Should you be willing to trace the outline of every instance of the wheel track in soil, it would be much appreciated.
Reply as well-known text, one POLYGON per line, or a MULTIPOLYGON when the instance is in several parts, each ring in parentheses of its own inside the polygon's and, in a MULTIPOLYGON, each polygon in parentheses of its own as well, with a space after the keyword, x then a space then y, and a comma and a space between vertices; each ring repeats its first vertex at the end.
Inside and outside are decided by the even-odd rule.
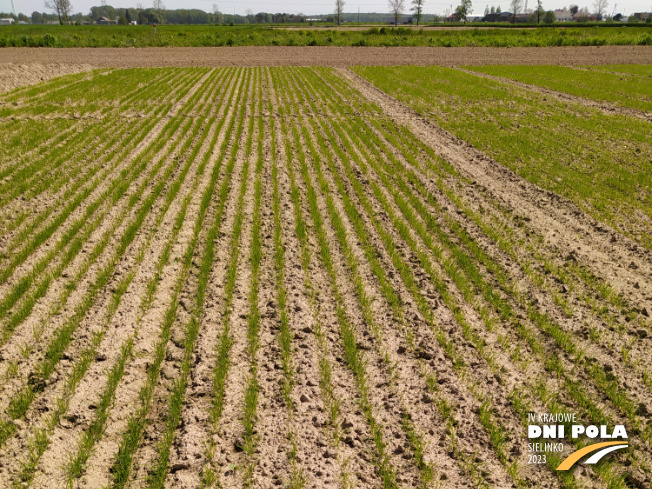
POLYGON ((468 74, 477 76, 538 93, 550 96, 560 101, 578 104, 584 107, 594 108, 599 110, 606 115, 623 115, 638 118, 652 123, 652 114, 648 112, 627 107, 620 106, 614 103, 599 101, 590 98, 574 95, 540 86, 518 81, 505 77, 492 75, 472 70, 457 67, 456 69, 468 74))

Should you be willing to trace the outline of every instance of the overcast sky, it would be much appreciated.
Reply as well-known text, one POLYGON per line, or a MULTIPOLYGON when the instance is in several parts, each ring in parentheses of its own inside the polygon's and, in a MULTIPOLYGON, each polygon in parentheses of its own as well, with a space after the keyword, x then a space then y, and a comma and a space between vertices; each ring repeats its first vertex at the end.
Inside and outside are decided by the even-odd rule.
MULTIPOLYGON (((221 11, 225 13, 233 13, 234 9, 237 14, 244 15, 246 10, 250 9, 254 12, 272 12, 303 13, 309 15, 331 13, 334 9, 334 0, 330 2, 326 0, 231 0, 164 0, 165 6, 170 9, 183 8, 196 8, 210 12, 214 3, 218 5, 221 11)), ((357 12, 358 8, 363 12, 388 12, 387 2, 380 0, 348 0, 345 5, 344 12, 357 12)), ((617 0, 617 11, 627 15, 635 12, 652 10, 652 0, 617 0)), ((45 11, 44 0, 13 0, 16 12, 21 12, 29 15, 34 11, 45 11)), ((425 0, 425 12, 441 14, 452 5, 457 5, 460 0, 425 0)), ((479 15, 483 14, 486 5, 500 5, 503 11, 509 10, 510 0, 473 0, 473 13, 479 15)), ((576 3, 581 7, 591 7, 593 0, 543 0, 543 6, 547 9, 553 9, 576 3)), ((138 2, 147 8, 152 6, 152 0, 107 0, 107 4, 117 7, 135 7, 138 2)), ((88 13, 91 6, 100 5, 100 0, 71 0, 74 12, 88 13)), ((0 0, 0 11, 11 12, 11 0, 0 0)), ((609 0, 607 11, 611 13, 614 7, 614 0, 609 0)), ((530 9, 536 4, 536 0, 528 0, 530 9)), ((411 0, 405 0, 409 7, 411 0)))

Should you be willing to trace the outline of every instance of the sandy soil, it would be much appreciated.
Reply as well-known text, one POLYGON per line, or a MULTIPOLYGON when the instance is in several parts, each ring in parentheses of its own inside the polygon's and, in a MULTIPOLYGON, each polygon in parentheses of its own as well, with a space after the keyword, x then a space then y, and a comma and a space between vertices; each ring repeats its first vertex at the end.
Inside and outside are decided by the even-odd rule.
POLYGON ((118 48, 3 48, 0 52, 0 63, 12 65, 29 64, 87 65, 97 67, 236 66, 336 66, 367 65, 439 65, 450 66, 496 64, 538 64, 587 65, 652 63, 652 46, 603 46, 596 47, 516 48, 460 48, 398 47, 394 48, 316 47, 257 47, 177 48, 173 47, 124 49, 118 48))
POLYGON ((0 52, 0 92, 7 91, 19 87, 29 85, 67 74, 76 73, 92 69, 91 65, 78 61, 73 60, 60 63, 47 58, 42 61, 37 61, 28 56, 23 55, 21 60, 18 58, 6 58, 0 52))

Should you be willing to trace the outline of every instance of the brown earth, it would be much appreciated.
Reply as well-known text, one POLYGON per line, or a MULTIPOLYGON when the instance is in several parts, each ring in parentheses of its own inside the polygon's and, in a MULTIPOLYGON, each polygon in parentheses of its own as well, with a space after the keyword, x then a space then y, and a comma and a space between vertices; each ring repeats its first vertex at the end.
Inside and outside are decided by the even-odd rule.
POLYGON ((585 65, 624 64, 652 64, 652 46, 550 47, 536 48, 518 47, 514 48, 454 47, 449 48, 431 47, 394 47, 390 48, 374 47, 273 47, 203 47, 191 48, 179 47, 143 48, 1 48, 0 53, 0 63, 13 65, 28 64, 86 65, 94 67, 159 67, 278 66, 427 65, 455 66, 497 64, 527 65, 534 64, 585 65))
POLYGON ((0 93, 19 87, 33 84, 67 74, 76 73, 92 69, 91 65, 85 64, 80 61, 68 61, 61 63, 46 58, 43 62, 39 62, 27 56, 23 55, 22 60, 10 57, 6 59, 0 52, 0 93))

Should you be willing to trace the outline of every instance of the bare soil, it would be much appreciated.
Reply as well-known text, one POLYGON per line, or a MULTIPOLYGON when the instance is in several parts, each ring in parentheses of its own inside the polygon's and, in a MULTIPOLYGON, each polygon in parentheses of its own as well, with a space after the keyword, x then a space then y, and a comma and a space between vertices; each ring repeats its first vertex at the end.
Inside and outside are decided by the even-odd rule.
POLYGON ((0 54, 0 93, 19 87, 33 84, 67 74, 76 73, 92 69, 91 65, 75 60, 63 62, 56 62, 46 57, 43 62, 37 61, 24 53, 22 59, 10 58, 5 59, 4 55, 0 54))
MULTIPOLYGON (((305 66, 398 65, 434 65, 451 66, 496 64, 527 65, 555 64, 562 65, 652 64, 652 46, 550 47, 531 48, 437 47, 394 47, 390 48, 372 47, 273 47, 209 47, 187 48, 177 47, 143 48, 3 48, 0 52, 0 62, 7 66, 27 64, 77 66, 81 64, 94 67, 191 67, 242 66, 305 66)), ((8 77, 19 78, 19 73, 8 77)), ((0 68, 0 74, 9 68, 0 68)))

